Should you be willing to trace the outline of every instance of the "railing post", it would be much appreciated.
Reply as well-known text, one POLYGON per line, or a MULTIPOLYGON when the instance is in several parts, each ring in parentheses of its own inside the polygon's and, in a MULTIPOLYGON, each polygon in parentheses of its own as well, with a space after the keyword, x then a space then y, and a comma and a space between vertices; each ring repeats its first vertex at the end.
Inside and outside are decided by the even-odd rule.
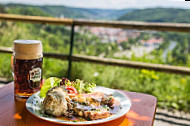
POLYGON ((72 59, 73 48, 74 38, 74 31, 75 33, 74 29, 75 25, 73 24, 72 23, 71 30, 70 43, 69 57, 68 70, 68 77, 67 75, 68 79, 71 79, 71 73, 72 59))

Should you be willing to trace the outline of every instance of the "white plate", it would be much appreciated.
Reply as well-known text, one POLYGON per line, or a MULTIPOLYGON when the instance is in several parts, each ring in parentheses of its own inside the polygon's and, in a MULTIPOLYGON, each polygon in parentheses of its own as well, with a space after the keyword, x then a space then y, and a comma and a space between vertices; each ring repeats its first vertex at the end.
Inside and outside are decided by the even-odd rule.
POLYGON ((107 94, 111 94, 119 101, 121 106, 118 113, 115 114, 107 118, 103 119, 89 121, 79 122, 68 121, 57 119, 53 117, 45 117, 44 113, 43 115, 43 110, 41 108, 42 103, 43 99, 42 97, 41 99, 39 95, 40 91, 34 94, 29 97, 26 103, 26 106, 27 110, 35 116, 41 119, 56 123, 62 124, 73 125, 86 125, 95 124, 104 123, 109 121, 114 120, 123 116, 128 112, 131 106, 131 103, 129 99, 123 94, 115 90, 103 87, 98 86, 95 90, 97 92, 103 92, 107 94))

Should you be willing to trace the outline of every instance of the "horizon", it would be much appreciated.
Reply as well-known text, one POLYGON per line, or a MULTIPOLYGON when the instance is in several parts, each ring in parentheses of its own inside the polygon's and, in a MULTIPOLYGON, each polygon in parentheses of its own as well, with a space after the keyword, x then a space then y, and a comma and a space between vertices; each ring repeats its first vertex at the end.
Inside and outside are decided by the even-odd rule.
POLYGON ((186 9, 190 9, 190 2, 181 0, 164 0, 164 2, 163 4, 163 0, 155 0, 153 4, 152 2, 151 4, 152 0, 144 0, 140 1, 136 0, 116 0, 118 1, 112 0, 91 0, 89 4, 89 1, 87 0, 81 0, 80 3, 75 1, 78 1, 76 0, 65 1, 57 0, 52 1, 46 0, 40 0, 42 1, 35 0, 31 1, 21 0, 1 0, 0 3, 3 4, 19 4, 37 6, 64 6, 76 8, 95 9, 110 9, 115 10, 128 9, 136 9, 155 8, 177 8, 186 9))
POLYGON ((154 8, 152 9, 157 8, 165 8, 180 9, 190 9, 190 8, 176 7, 169 7, 157 6, 153 7, 141 8, 133 8, 135 7, 131 8, 123 8, 119 9, 115 8, 97 8, 83 7, 72 6, 66 5, 57 5, 43 4, 44 5, 34 4, 20 3, 0 3, 2 5, 6 5, 14 4, 17 5, 15 4, 20 5, 37 6, 53 6, 57 7, 61 6, 73 8, 78 8, 87 9, 91 9, 106 10, 117 10, 132 9, 149 9, 154 8))
POLYGON ((86 7, 88 8, 84 7, 78 7, 74 6, 62 5, 51 5, 47 4, 41 5, 33 4, 19 3, 5 3, 7 4, 3 3, 4 4, 0 3, 2 5, 8 5, 13 4, 18 5, 22 5, 35 6, 33 7, 37 6, 35 7, 40 6, 53 6, 57 7, 61 6, 73 8, 78 8, 87 9, 91 9, 106 10, 117 10, 132 9, 149 9, 154 8, 152 9, 157 8, 165 8, 180 9, 190 9, 190 8, 186 8, 174 7, 166 7, 158 6, 154 7, 140 8, 123 8, 119 9, 113 8, 114 9, 110 8, 92 8, 88 7, 90 8, 86 7))

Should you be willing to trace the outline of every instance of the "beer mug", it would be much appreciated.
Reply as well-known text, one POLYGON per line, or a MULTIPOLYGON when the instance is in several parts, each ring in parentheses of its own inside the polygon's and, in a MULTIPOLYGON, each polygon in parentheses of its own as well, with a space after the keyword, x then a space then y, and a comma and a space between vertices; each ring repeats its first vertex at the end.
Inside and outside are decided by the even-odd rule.
POLYGON ((41 90, 40 89, 42 82, 42 66, 43 60, 42 45, 41 41, 37 40, 16 40, 14 41, 13 56, 13 68, 14 74, 13 72, 14 80, 14 90, 15 98, 18 99, 26 99, 31 95, 39 90, 41 90))

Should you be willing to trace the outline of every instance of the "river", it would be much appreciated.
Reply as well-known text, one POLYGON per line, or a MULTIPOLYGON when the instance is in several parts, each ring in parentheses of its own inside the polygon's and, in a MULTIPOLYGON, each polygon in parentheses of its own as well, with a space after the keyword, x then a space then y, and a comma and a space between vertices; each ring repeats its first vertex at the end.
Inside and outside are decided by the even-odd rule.
POLYGON ((169 51, 171 51, 177 46, 177 42, 175 41, 171 41, 169 46, 164 50, 163 55, 163 59, 165 63, 166 61, 167 55, 169 51))

